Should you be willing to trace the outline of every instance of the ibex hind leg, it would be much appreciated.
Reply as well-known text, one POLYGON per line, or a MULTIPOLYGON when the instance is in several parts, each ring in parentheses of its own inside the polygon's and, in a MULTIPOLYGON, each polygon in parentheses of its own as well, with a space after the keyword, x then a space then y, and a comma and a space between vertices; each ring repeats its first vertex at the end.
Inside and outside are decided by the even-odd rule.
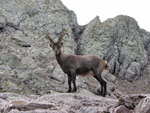
POLYGON ((105 98, 107 90, 106 88, 107 84, 106 81, 101 78, 101 92, 102 96, 104 96, 105 98))
POLYGON ((98 94, 104 96, 104 90, 103 81, 100 79, 96 77, 95 77, 99 82, 101 86, 101 90, 98 89, 97 92, 98 94))
POLYGON ((103 78, 100 84, 101 84, 101 95, 105 97, 107 93, 107 88, 106 90, 107 84, 105 80, 104 82, 103 78))
POLYGON ((106 95, 106 82, 102 79, 101 83, 100 81, 101 88, 100 92, 98 89, 97 91, 98 93, 105 97, 106 95))
POLYGON ((103 88, 104 92, 103 96, 105 97, 106 94, 107 96, 107 84, 105 80, 103 80, 103 88))
POLYGON ((99 82, 101 86, 101 90, 99 91, 98 89, 97 92, 98 93, 103 96, 107 95, 106 94, 106 82, 102 79, 101 74, 96 71, 93 71, 94 75, 94 76, 99 82))

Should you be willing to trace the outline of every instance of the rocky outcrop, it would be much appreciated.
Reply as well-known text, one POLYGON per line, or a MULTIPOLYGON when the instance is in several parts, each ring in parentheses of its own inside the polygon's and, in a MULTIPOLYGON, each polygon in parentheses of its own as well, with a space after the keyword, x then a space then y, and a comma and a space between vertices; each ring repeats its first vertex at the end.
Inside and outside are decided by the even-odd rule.
POLYGON ((69 94, 65 93, 61 93, 51 94, 40 96, 35 95, 29 96, 25 96, 17 94, 11 93, 0 93, 0 109, 1 113, 46 113, 44 112, 53 113, 57 112, 64 113, 98 113, 96 112, 103 113, 149 113, 150 111, 150 106, 149 97, 150 95, 125 95, 119 99, 113 99, 109 98, 90 95, 90 96, 80 94, 76 93, 69 94))
MULTIPOLYGON (((121 15, 111 19, 101 22, 97 16, 88 24, 84 26, 78 26, 76 15, 64 6, 60 0, 26 0, 22 1, 18 0, 2 0, 0 3, 0 92, 6 92, 4 93, 0 93, 0 112, 5 113, 41 113, 50 112, 79 113, 93 113, 97 112, 106 113, 137 113, 150 112, 150 95, 126 95, 122 96, 123 94, 118 88, 120 83, 115 76, 119 76, 132 82, 134 77, 138 78, 141 74, 147 76, 150 74, 150 33, 142 29, 140 29, 136 21, 130 17, 121 15), (89 74, 84 77, 78 76, 76 81, 78 89, 76 93, 67 94, 66 92, 68 88, 67 77, 62 71, 56 61, 53 51, 49 47, 48 40, 45 39, 45 35, 48 33, 55 42, 61 31, 65 31, 69 32, 69 37, 64 37, 64 43, 63 52, 70 54, 86 54, 99 56, 107 60, 111 68, 111 73, 103 72, 102 76, 107 82, 107 96, 105 97, 96 96, 97 92, 100 88, 100 84, 89 74), (13 93, 7 93, 9 92, 15 92, 13 93), (27 95, 29 96, 22 96, 27 95)), ((136 86, 138 88, 143 82, 139 82, 136 86)), ((150 84, 150 82, 143 81, 147 84, 150 84)))
POLYGON ((39 0, 33 1, 35 0, 28 0, 20 2, 20 0, 11 0, 7 1, 0 1, 0 82, 1 91, 10 91, 17 92, 22 94, 29 93, 43 94, 48 93, 53 89, 55 91, 63 92, 60 86, 64 81, 65 77, 63 73, 57 64, 54 56, 52 51, 48 45, 48 41, 44 38, 45 34, 49 34, 55 40, 57 40, 57 37, 62 30, 67 30, 70 37, 66 37, 64 41, 64 46, 62 50, 68 53, 74 53, 76 48, 76 44, 73 39, 72 30, 74 27, 78 26, 76 16, 73 11, 68 10, 62 3, 61 1, 57 0, 42 0, 44 1, 39 0))
MULTIPOLYGON (((137 23, 133 18, 126 16, 121 15, 111 19, 106 20, 105 22, 101 22, 97 16, 88 24, 84 26, 80 26, 78 25, 76 16, 73 11, 71 11, 64 6, 60 0, 27 0, 23 1, 17 0, 6 0, 0 1, 0 91, 3 92, 7 91, 12 92, 23 94, 38 94, 42 95, 48 93, 63 92, 67 91, 67 78, 60 68, 55 59, 53 51, 49 48, 48 41, 44 38, 47 33, 56 41, 61 31, 65 30, 69 33, 69 37, 65 37, 63 41, 64 43, 63 52, 70 54, 89 54, 96 55, 102 57, 110 63, 111 69, 111 73, 107 74, 103 74, 104 78, 108 81, 108 95, 115 98, 122 94, 118 89, 116 85, 117 81, 115 76, 120 76, 129 80, 133 80, 134 77, 140 76, 141 71, 144 67, 148 63, 149 59, 150 34, 144 30, 140 29, 137 23)), ((78 92, 84 94, 94 95, 98 88, 100 88, 100 84, 91 76, 85 77, 77 77, 77 82, 78 92)))
POLYGON ((60 93, 55 94, 39 96, 31 95, 33 96, 26 96, 10 93, 4 93, 0 94, 0 99, 1 103, 0 104, 3 106, 0 106, 1 113, 42 113, 48 112, 51 113, 59 112, 60 113, 71 113, 69 112, 76 113, 92 113, 99 112, 103 113, 106 111, 108 111, 107 107, 112 106, 118 102, 117 100, 113 99, 105 98, 97 96, 86 96, 79 94, 65 94, 67 93, 59 94, 60 93))
POLYGON ((136 77, 140 76, 141 72, 141 71, 148 62, 148 52, 146 48, 149 43, 150 39, 150 35, 149 33, 145 31, 140 29, 137 23, 133 18, 126 16, 121 15, 114 18, 110 19, 107 20, 102 23, 102 21, 101 23, 98 17, 97 17, 90 22, 85 28, 80 38, 82 44, 81 49, 81 54, 94 54, 102 57, 107 60, 110 64, 111 68, 111 73, 112 73, 121 77, 131 80, 135 77, 136 77))
MULTIPOLYGON (((67 85, 67 79, 66 77, 56 62, 55 57, 52 50, 49 48, 48 41, 44 38, 45 34, 48 34, 56 41, 59 34, 62 30, 67 30, 69 34, 69 38, 65 37, 63 41, 64 43, 63 51, 70 54, 73 53, 79 53, 80 49, 80 43, 78 43, 78 39, 85 27, 83 26, 79 26, 77 22, 76 16, 73 11, 68 10, 62 3, 61 1, 57 0, 42 0, 44 1, 38 0, 34 1, 32 0, 28 0, 21 2, 18 0, 11 0, 7 1, 0 1, 0 53, 0 91, 3 92, 8 91, 23 94, 38 94, 42 95, 48 93, 59 92, 63 92, 67 91, 68 86, 67 85)), ((85 92, 91 94, 88 90, 94 93, 100 88, 100 84, 95 80, 91 77, 88 77, 88 79, 80 77, 81 78, 77 78, 77 83, 79 91, 84 94, 85 92)), ((111 84, 111 88, 108 92, 110 93, 115 86, 111 84)), ((118 96, 118 91, 114 91, 118 96)), ((114 75, 109 74, 110 77, 114 75)), ((110 94, 114 95, 113 93, 110 94)))
POLYGON ((145 98, 141 100, 134 110, 133 113, 146 113, 150 112, 150 103, 149 105, 150 101, 150 98, 145 98))

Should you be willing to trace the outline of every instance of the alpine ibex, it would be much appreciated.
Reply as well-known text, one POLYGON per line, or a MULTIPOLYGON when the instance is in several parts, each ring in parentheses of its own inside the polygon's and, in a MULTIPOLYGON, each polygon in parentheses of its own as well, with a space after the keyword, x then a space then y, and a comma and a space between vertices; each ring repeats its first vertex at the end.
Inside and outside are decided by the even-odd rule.
POLYGON ((93 76, 98 80, 101 86, 101 95, 105 96, 106 94, 106 81, 102 79, 101 74, 103 71, 104 70, 109 70, 109 67, 106 62, 102 59, 96 56, 80 55, 68 55, 62 52, 61 49, 61 48, 63 44, 62 40, 63 40, 64 35, 68 35, 69 37, 68 33, 64 32, 62 32, 57 42, 54 43, 52 39, 47 35, 46 34, 46 38, 50 41, 50 46, 53 50, 54 52, 58 63, 62 69, 64 73, 66 73, 68 76, 68 83, 69 87, 68 92, 75 92, 77 90, 76 83, 76 75, 83 75, 88 73, 92 71, 93 72, 93 76), (71 82, 73 82, 73 85, 74 87, 72 91, 71 82))

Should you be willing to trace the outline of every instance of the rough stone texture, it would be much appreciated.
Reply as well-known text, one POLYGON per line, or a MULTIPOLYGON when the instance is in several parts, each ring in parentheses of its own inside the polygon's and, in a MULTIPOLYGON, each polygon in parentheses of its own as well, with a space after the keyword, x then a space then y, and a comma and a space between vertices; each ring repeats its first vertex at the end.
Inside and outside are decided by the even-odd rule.
POLYGON ((97 17, 90 22, 85 28, 80 38, 82 44, 81 49, 81 54, 92 54, 100 56, 108 61, 111 67, 111 73, 118 75, 129 80, 131 80, 136 76, 140 76, 141 72, 140 71, 148 62, 148 58, 147 49, 145 48, 149 42, 150 38, 150 34, 149 33, 145 31, 140 29, 136 21, 132 18, 127 16, 120 15, 114 18, 110 19, 109 19, 101 23, 98 17, 97 17))
POLYGON ((3 113, 51 113, 99 113, 149 113, 150 108, 150 104, 149 99, 150 95, 149 94, 145 95, 125 95, 121 98, 120 96, 121 100, 103 97, 96 96, 92 95, 85 95, 77 93, 71 93, 73 94, 65 93, 59 93, 49 94, 41 96, 34 95, 26 96, 13 93, 10 93, 6 92, 4 93, 0 93, 0 112, 3 113))
POLYGON ((39 96, 31 95, 33 96, 26 96, 10 93, 1 93, 0 96, 0 104, 2 104, 2 106, 0 106, 0 109, 2 113, 46 113, 44 112, 53 113, 94 113, 98 112, 101 113, 105 113, 105 111, 109 111, 108 107, 111 106, 112 106, 118 102, 118 100, 112 99, 96 96, 87 96, 79 94, 65 94, 67 93, 59 94, 60 93, 55 94, 39 96))
MULTIPOLYGON (((0 3, 0 91, 3 92, 7 91, 12 92, 23 94, 38 94, 42 95, 48 93, 62 92, 66 92, 68 87, 67 84, 67 77, 62 71, 57 63, 53 52, 44 36, 48 34, 56 41, 61 31, 65 30, 69 33, 69 37, 64 37, 63 43, 64 41, 63 52, 70 54, 85 54, 96 55, 102 57, 108 61, 111 67, 111 74, 103 74, 104 78, 108 81, 108 96, 111 96, 115 98, 123 94, 118 90, 116 85, 117 81, 114 75, 118 75, 132 81, 134 77, 140 76, 142 68, 147 64, 148 60, 148 55, 150 55, 149 49, 150 47, 150 33, 140 29, 134 19, 130 17, 121 15, 103 22, 99 21, 99 17, 95 17, 90 23, 84 26, 80 26, 78 25, 76 16, 73 11, 68 10, 62 3, 60 0, 27 0, 23 1, 17 0, 1 0, 0 3)), ((87 94, 91 95, 96 92, 100 85, 91 75, 86 77, 77 77, 77 85, 79 93, 87 94)))
POLYGON ((133 94, 129 95, 125 95, 120 97, 118 103, 112 107, 110 108, 109 109, 110 113, 149 113, 150 111, 150 106, 149 97, 150 95, 148 94, 133 94))
POLYGON ((67 88, 61 87, 61 83, 64 82, 65 77, 59 66, 57 64, 54 56, 52 51, 48 45, 48 41, 43 37, 47 34, 51 34, 50 35, 56 42, 58 34, 63 30, 67 30, 70 37, 65 37, 63 51, 70 53, 74 53, 76 48, 76 44, 73 39, 72 30, 75 26, 78 26, 76 16, 73 11, 68 10, 62 3, 61 1, 57 0, 28 0, 24 1, 16 0, 10 0, 8 1, 0 1, 0 60, 0 86, 1 91, 10 91, 17 92, 22 94, 26 93, 30 93, 43 94, 48 93, 52 90, 62 92, 67 88))
MULTIPOLYGON (((60 68, 55 59, 54 53, 50 47, 49 48, 48 41, 43 37, 47 34, 51 34, 49 35, 56 41, 61 31, 67 30, 69 34, 69 37, 64 37, 64 44, 63 51, 68 54, 75 53, 79 53, 80 47, 78 41, 78 36, 80 36, 85 27, 83 26, 79 26, 77 22, 76 16, 73 11, 68 10, 59 0, 28 0, 24 1, 16 0, 11 0, 7 1, 0 1, 0 62, 0 91, 3 92, 7 91, 14 92, 22 94, 38 94, 42 95, 47 93, 60 92, 66 92, 68 87, 67 82, 67 78, 60 68)), ((100 86, 100 85, 94 78, 90 76, 87 78, 77 77, 78 92, 85 94, 91 94, 91 92, 95 93, 100 86)), ((115 85, 111 83, 115 79, 113 75, 109 74, 110 84, 108 91, 109 95, 115 97, 114 94, 120 95, 121 92, 114 90, 115 85), (112 80, 110 79, 112 75, 112 80), (109 93, 113 91, 114 93, 109 93)))
POLYGON ((119 106, 115 109, 114 113, 132 113, 129 109, 122 105, 120 106, 119 106))
POLYGON ((134 113, 149 113, 150 111, 150 97, 149 97, 142 99, 136 107, 133 112, 134 113))
MULTIPOLYGON (((0 3, 0 92, 13 92, 31 96, 25 96, 12 93, 0 93, 0 109, 2 113, 40 113, 51 112, 55 113, 59 112, 68 113, 93 113, 97 112, 104 113, 109 113, 128 112, 133 111, 134 113, 149 112, 150 108, 149 95, 130 95, 120 96, 124 94, 118 89, 118 82, 116 76, 119 76, 132 82, 136 76, 138 78, 143 72, 146 77, 150 75, 150 33, 142 29, 140 29, 136 21, 131 17, 120 15, 102 22, 96 17, 88 24, 84 26, 80 26, 78 25, 76 16, 73 11, 68 10, 62 3, 60 0, 26 0, 22 1, 18 0, 1 0, 0 3), (92 76, 88 75, 85 77, 77 77, 77 86, 78 90, 77 93, 69 94, 63 93, 67 91, 67 76, 62 71, 57 63, 52 49, 48 46, 48 41, 44 38, 47 33, 56 41, 61 31, 65 31, 69 32, 69 37, 64 37, 63 43, 64 41, 63 52, 70 54, 80 54, 97 55, 107 60, 111 68, 111 73, 103 72, 102 75, 105 80, 107 80, 108 85, 107 86, 108 89, 106 98, 94 95, 100 87, 100 84, 92 76), (37 94, 42 96, 31 95, 32 94, 37 94)), ((146 83, 150 85, 150 77, 149 78, 146 83)))

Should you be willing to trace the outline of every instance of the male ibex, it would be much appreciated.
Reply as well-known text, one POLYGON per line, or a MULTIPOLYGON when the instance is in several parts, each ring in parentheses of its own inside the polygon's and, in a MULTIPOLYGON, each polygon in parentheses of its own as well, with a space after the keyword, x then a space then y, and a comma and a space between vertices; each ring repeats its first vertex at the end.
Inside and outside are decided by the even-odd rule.
POLYGON ((68 92, 76 91, 77 90, 76 83, 76 74, 79 75, 87 74, 88 72, 92 71, 94 75, 93 75, 99 82, 101 86, 101 95, 105 96, 106 94, 106 82, 102 79, 101 74, 103 71, 104 70, 109 70, 109 67, 106 62, 102 59, 96 56, 80 55, 68 55, 64 53, 61 50, 61 46, 62 48, 63 43, 61 42, 64 36, 64 35, 68 35, 69 37, 68 33, 62 32, 57 42, 55 44, 52 39, 47 35, 46 38, 49 39, 50 43, 50 47, 52 48, 54 52, 58 63, 61 67, 64 73, 66 73, 68 76, 68 83, 69 87, 68 92), (73 91, 71 87, 71 82, 73 82, 73 87, 74 85, 73 91))

